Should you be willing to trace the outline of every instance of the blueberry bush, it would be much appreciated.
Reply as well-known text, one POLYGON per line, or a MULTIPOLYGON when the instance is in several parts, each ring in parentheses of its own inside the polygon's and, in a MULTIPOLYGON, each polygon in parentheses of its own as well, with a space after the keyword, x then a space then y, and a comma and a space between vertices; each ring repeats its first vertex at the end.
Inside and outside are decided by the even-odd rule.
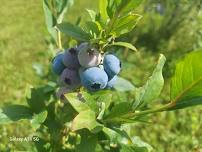
POLYGON ((135 86, 133 83, 119 75, 120 71, 124 70, 123 64, 116 54, 117 50, 124 50, 123 47, 132 50, 134 54, 138 51, 134 45, 128 42, 121 40, 123 36, 131 32, 139 21, 141 21, 142 16, 135 13, 135 9, 141 4, 142 0, 99 0, 99 11, 86 9, 91 19, 83 23, 79 17, 76 23, 71 23, 63 20, 65 14, 73 4, 73 0, 43 0, 43 6, 47 28, 52 38, 51 44, 57 48, 52 52, 49 71, 46 77, 47 81, 45 85, 38 87, 29 86, 26 91, 27 101, 27 105, 11 105, 0 108, 0 124, 6 124, 15 122, 24 119, 29 121, 32 127, 36 132, 35 136, 39 138, 35 143, 35 147, 29 151, 47 151, 60 152, 64 151, 81 152, 146 152, 156 151, 149 144, 141 140, 139 137, 131 135, 130 126, 135 123, 146 123, 151 114, 168 111, 172 111, 202 104, 202 69, 202 65, 200 60, 202 56, 202 50, 197 50, 185 56, 176 63, 175 71, 170 82, 170 102, 159 106, 153 106, 161 94, 165 81, 162 73, 166 59, 164 55, 160 54, 154 69, 146 83, 140 87, 135 86), (62 39, 68 39, 68 48, 63 48, 66 42, 62 39), (126 98, 120 98, 120 94, 128 95, 126 98))

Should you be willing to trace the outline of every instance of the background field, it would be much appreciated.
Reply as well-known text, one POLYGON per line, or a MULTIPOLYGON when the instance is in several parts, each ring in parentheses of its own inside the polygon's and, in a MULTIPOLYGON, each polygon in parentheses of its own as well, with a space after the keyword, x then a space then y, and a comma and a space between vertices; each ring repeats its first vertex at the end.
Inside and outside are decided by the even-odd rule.
MULTIPOLYGON (((182 0, 169 2, 169 0, 156 2, 155 0, 152 0, 143 4, 136 12, 143 15, 143 18, 134 31, 121 39, 132 41, 137 47, 140 52, 135 54, 126 50, 116 52, 122 58, 124 66, 122 73, 123 76, 133 82, 135 85, 140 86, 148 77, 160 53, 164 53, 168 59, 164 73, 167 82, 174 72, 166 70, 168 67, 172 67, 177 58, 181 57, 186 53, 198 48, 202 47, 202 15, 199 0, 190 1, 182 0), (163 7, 163 11, 158 9, 160 3, 163 7)), ((49 34, 46 30, 43 13, 42 5, 42 1, 38 0, 14 0, 10 1, 4 0, 0 0, 0 27, 0 106, 18 103, 25 104, 25 96, 26 86, 29 84, 36 86, 46 82, 36 74, 35 65, 41 65, 44 70, 49 66, 48 49, 49 34)), ((138 135, 144 140, 152 145, 157 152, 198 152, 199 148, 202 148, 202 107, 198 106, 180 111, 158 114, 151 117, 150 123, 134 124, 132 131, 133 134, 138 135)), ((22 143, 9 142, 9 137, 15 136, 18 137, 28 136, 33 133, 27 122, 22 121, 15 124, 0 126, 0 151, 22 150, 26 150, 26 146, 32 146, 22 143)), ((66 15, 65 19, 74 22, 80 16, 86 19, 87 14, 85 10, 87 8, 97 9, 97 1, 85 0, 75 0, 75 4, 66 15)), ((157 101, 159 104, 166 103, 169 99, 169 86, 166 85, 163 92, 162 98, 157 101)))

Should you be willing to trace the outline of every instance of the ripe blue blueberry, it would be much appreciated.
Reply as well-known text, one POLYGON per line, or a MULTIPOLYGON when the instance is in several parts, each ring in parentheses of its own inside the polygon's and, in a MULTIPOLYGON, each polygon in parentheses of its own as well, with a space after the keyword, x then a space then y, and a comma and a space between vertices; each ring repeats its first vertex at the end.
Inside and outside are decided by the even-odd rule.
POLYGON ((69 86, 73 88, 71 89, 77 88, 80 84, 80 79, 79 74, 77 70, 71 69, 65 68, 67 69, 64 69, 60 77, 59 83, 64 86, 69 86))
POLYGON ((102 56, 97 49, 93 48, 92 49, 89 43, 81 43, 83 44, 79 45, 77 49, 79 50, 78 57, 79 62, 81 66, 88 68, 88 67, 92 67, 96 66, 100 64, 102 59, 102 56))
POLYGON ((112 79, 108 81, 106 88, 109 89, 113 88, 117 80, 117 75, 116 75, 112 78, 110 78, 112 79))
POLYGON ((109 79, 110 79, 119 73, 121 69, 121 63, 119 59, 114 55, 110 54, 106 55, 105 55, 103 63, 104 67, 105 70, 108 75, 109 79))
POLYGON ((73 48, 69 48, 71 49, 66 50, 64 54, 63 63, 67 68, 74 69, 78 69, 80 66, 78 59, 78 53, 77 49, 73 48))
POLYGON ((108 77, 105 71, 97 67, 90 67, 92 68, 83 69, 85 68, 80 68, 79 72, 82 85, 90 91, 96 91, 102 89, 104 89, 106 86, 108 81, 108 77))
POLYGON ((65 66, 62 61, 63 61, 64 55, 65 54, 61 53, 57 55, 56 56, 53 60, 52 64, 52 68, 53 70, 56 74, 60 75, 65 68, 65 66))

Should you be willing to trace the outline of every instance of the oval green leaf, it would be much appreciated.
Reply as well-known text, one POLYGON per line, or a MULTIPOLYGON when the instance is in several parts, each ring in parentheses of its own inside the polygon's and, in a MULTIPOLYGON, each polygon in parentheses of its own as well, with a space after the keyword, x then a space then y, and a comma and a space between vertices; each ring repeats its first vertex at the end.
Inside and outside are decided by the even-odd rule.
POLYGON ((86 110, 81 112, 80 112, 74 119, 72 123, 72 131, 75 131, 85 128, 94 133, 99 132, 102 128, 103 126, 96 121, 96 119, 95 112, 91 110, 86 110))
POLYGON ((66 23, 62 23, 57 25, 57 27, 62 33, 66 34, 71 37, 77 40, 82 41, 89 41, 90 37, 91 36, 82 29, 80 27, 67 22, 66 23))
POLYGON ((135 89, 135 86, 129 81, 123 78, 119 77, 118 76, 116 82, 113 87, 113 88, 118 91, 124 92, 125 91, 130 91, 135 89))
POLYGON ((137 50, 135 47, 135 45, 134 47, 131 43, 123 42, 113 42, 115 43, 111 44, 111 46, 120 46, 128 48, 134 51, 138 51, 137 50))
POLYGON ((136 99, 133 106, 135 108, 141 105, 146 103, 151 102, 159 96, 164 85, 164 79, 162 73, 163 68, 166 60, 165 56, 161 54, 159 58, 158 62, 153 72, 153 73, 149 79, 143 87, 137 88, 135 93, 136 95, 136 99))
POLYGON ((171 83, 171 102, 172 100, 174 106, 170 109, 170 110, 183 108, 196 105, 202 104, 202 66, 201 62, 202 56, 202 52, 201 50, 199 51, 195 51, 191 53, 186 56, 176 64, 176 67, 174 75, 172 78, 171 83))

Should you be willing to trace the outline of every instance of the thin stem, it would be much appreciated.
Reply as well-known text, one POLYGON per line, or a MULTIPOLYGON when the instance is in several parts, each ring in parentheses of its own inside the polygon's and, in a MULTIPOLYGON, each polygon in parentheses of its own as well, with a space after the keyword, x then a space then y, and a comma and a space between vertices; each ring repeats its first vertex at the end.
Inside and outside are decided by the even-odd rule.
POLYGON ((62 49, 62 44, 61 37, 61 33, 57 28, 57 44, 59 49, 62 49))
MULTIPOLYGON (((118 121, 120 120, 131 119, 132 117, 136 117, 148 114, 152 114, 153 113, 165 111, 174 106, 175 106, 176 103, 175 102, 171 102, 161 107, 155 108, 156 109, 151 109, 143 111, 137 112, 138 111, 130 113, 123 115, 118 118, 117 117, 118 121)), ((103 121, 108 122, 112 122, 116 121, 116 118, 108 118, 110 119, 106 119, 103 121)))
POLYGON ((133 114, 129 116, 131 116, 135 115, 133 116, 139 116, 147 114, 152 114, 153 113, 165 111, 170 108, 176 105, 175 104, 174 102, 171 102, 161 107, 155 109, 151 109, 143 111, 136 113, 138 112, 134 113, 131 113, 133 114))

